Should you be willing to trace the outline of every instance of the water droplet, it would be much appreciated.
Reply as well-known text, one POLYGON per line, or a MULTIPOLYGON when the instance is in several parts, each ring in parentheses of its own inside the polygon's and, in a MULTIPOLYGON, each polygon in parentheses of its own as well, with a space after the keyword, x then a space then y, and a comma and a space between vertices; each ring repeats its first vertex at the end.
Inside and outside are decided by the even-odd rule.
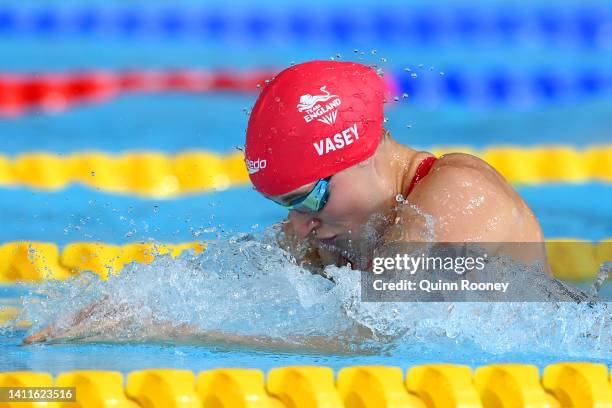
POLYGON ((245 148, 241 146, 235 146, 235 149, 239 151, 244 152, 245 148))
POLYGON ((417 73, 413 73, 415 72, 411 73, 411 78, 416 79, 418 77, 417 73))
POLYGON ((394 96, 394 101, 396 101, 396 102, 400 100, 399 96, 394 96))
POLYGON ((375 49, 374 48, 371 52, 372 55, 376 55, 377 54, 377 50, 375 49))
POLYGON ((96 174, 95 171, 91 171, 91 173, 90 173, 93 178, 96 174))
POLYGON ((336 56, 337 59, 341 59, 342 57, 343 56, 339 53, 337 53, 336 56))
POLYGON ((403 71, 407 72, 411 72, 411 69, 408 67, 407 67, 403 69, 405 70, 403 71))
POLYGON ((383 123, 387 123, 389 119, 386 117, 384 117, 383 122, 383 123))
POLYGON ((399 202, 403 202, 405 201, 403 195, 401 194, 397 194, 396 197, 396 201, 399 202))
POLYGON ((441 75, 439 76, 444 76, 445 74, 445 73, 441 71, 439 74, 441 75))
POLYGON ((422 64, 418 64, 418 68, 423 68, 424 65, 422 64))
POLYGON ((354 53, 358 53, 360 51, 358 49, 354 49, 353 51, 354 53))
POLYGON ((383 57, 381 57, 380 60, 381 62, 386 63, 387 61, 387 59, 383 57))
POLYGON ((402 96, 403 99, 407 99, 409 97, 408 93, 403 93, 402 96))
POLYGON ((412 125, 410 124, 406 124, 406 128, 410 129, 411 127, 412 129, 412 125))
POLYGON ((276 103, 277 101, 277 103, 281 101, 280 97, 276 96, 274 99, 276 103))
POLYGON ((430 66, 429 71, 434 71, 435 68, 432 66, 430 66))

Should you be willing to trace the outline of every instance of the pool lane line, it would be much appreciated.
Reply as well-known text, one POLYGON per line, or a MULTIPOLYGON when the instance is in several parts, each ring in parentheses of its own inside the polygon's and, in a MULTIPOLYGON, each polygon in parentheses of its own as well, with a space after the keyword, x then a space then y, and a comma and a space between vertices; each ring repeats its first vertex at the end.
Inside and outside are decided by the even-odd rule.
MULTIPOLYGON (((133 262, 151 264, 157 256, 168 255, 174 258, 189 250, 189 255, 196 256, 204 250, 208 244, 204 241, 187 242, 175 244, 171 243, 141 242, 118 245, 99 242, 75 242, 64 246, 60 249, 54 242, 16 241, 0 244, 0 284, 9 284, 17 282, 41 282, 48 279, 63 280, 77 275, 84 271, 92 271, 104 280, 113 274, 118 274, 124 266, 133 262)), ((612 260, 612 238, 596 242, 567 238, 546 240, 547 255, 555 278, 573 281, 583 281, 595 278, 602 262, 612 260)))
POLYGON ((52 72, 24 73, 0 72, 0 118, 14 118, 29 112, 38 112, 56 113, 65 111, 81 104, 101 103, 127 93, 155 94, 172 92, 193 93, 227 92, 254 93, 278 72, 267 70, 254 70, 243 72, 228 70, 203 70, 191 69, 151 70, 141 69, 141 70, 70 72, 52 72))
MULTIPOLYGON (((282 69, 273 69, 240 71, 236 70, 212 70, 194 69, 113 71, 16 73, 10 72, 0 72, 0 117, 15 118, 28 113, 55 113, 62 112, 82 104, 103 103, 125 94, 146 94, 235 92, 256 95, 262 87, 282 69)), ((484 107, 507 106, 526 106, 576 101, 612 94, 612 76, 605 67, 584 67, 570 71, 558 71, 548 68, 535 69, 522 73, 495 68, 480 72, 472 70, 449 69, 446 73, 430 68, 384 69, 376 66, 377 71, 383 76, 387 89, 386 97, 389 104, 408 98, 417 102, 427 104, 454 103, 484 107)))
POLYGON ((534 7, 506 4, 476 5, 461 1, 458 5, 446 3, 440 5, 410 4, 359 5, 351 3, 349 7, 272 7, 264 4, 244 9, 229 7, 195 7, 171 5, 102 7, 89 5, 55 7, 49 6, 27 7, 3 6, 0 10, 0 34, 9 38, 82 39, 118 38, 128 42, 152 40, 161 41, 193 40, 220 43, 273 44, 300 45, 315 40, 319 43, 332 44, 389 44, 396 45, 410 43, 433 47, 452 44, 456 47, 483 46, 520 46, 528 43, 531 47, 551 47, 593 51, 609 46, 609 28, 612 23, 612 14, 605 2, 570 5, 547 4, 534 7))
MULTIPOLYGON (((220 190, 248 184, 249 180, 242 152, 223 154, 197 150, 191 150, 172 155, 154 151, 130 152, 116 155, 100 152, 80 152, 68 154, 57 154, 49 152, 30 152, 11 157, 0 155, 0 187, 22 187, 46 190, 61 190, 71 184, 76 183, 107 192, 160 199, 220 190)), ((460 146, 429 149, 437 156, 452 152, 465 152, 480 157, 495 168, 512 184, 537 185, 547 183, 561 183, 612 182, 612 145, 603 144, 580 148, 567 145, 547 145, 531 147, 511 146, 493 146, 480 150, 460 146)))
POLYGON ((608 407, 612 402, 612 383, 609 378, 609 368, 606 364, 590 362, 561 362, 549 364, 541 372, 536 365, 513 363, 483 365, 474 370, 466 365, 440 363, 415 365, 407 361, 399 362, 404 368, 396 366, 370 365, 350 366, 339 369, 336 373, 328 366, 288 366, 272 368, 266 375, 262 370, 246 368, 223 368, 209 369, 198 373, 183 369, 143 369, 123 374, 117 371, 95 370, 62 372, 54 377, 51 373, 22 371, 0 373, 0 387, 75 387, 71 388, 56 388, 57 392, 71 390, 76 394, 76 403, 83 407, 124 406, 159 408, 168 407, 270 408, 299 407, 351 408, 358 407, 470 407, 477 408, 500 406, 567 407, 608 407))

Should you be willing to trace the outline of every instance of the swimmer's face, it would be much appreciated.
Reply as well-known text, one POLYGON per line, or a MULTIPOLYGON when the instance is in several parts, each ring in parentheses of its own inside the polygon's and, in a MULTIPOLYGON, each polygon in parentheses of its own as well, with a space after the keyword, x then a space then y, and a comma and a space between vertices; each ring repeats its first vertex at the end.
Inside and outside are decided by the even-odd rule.
MULTIPOLYGON (((327 203, 319 212, 309 213, 293 210, 289 211, 289 220, 300 238, 305 239, 310 236, 318 240, 321 244, 350 252, 362 248, 363 244, 368 241, 372 233, 367 231, 370 219, 384 208, 389 196, 388 188, 376 170, 373 159, 369 159, 364 162, 333 175, 329 183, 329 195, 327 203)), ((268 197, 282 204, 286 204, 309 193, 317 183, 311 183, 282 196, 268 197)))

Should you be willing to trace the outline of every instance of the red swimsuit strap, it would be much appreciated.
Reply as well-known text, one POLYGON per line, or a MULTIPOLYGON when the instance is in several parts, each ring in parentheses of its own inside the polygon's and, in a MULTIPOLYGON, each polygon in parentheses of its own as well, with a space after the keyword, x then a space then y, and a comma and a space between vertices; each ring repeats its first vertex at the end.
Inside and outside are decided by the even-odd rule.
POLYGON ((433 165, 437 159, 435 156, 429 156, 421 161, 418 166, 416 170, 415 174, 409 186, 406 196, 410 194, 418 182, 420 182, 424 177, 428 175, 433 165))

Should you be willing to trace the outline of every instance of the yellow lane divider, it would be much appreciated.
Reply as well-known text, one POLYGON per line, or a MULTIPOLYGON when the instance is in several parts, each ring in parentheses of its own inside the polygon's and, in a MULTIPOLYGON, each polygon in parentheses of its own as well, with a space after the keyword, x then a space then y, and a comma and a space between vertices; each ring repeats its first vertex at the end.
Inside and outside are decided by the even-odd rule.
MULTIPOLYGON (((77 242, 66 245, 61 251, 55 243, 20 241, 0 244, 0 283, 27 282, 37 282, 47 279, 63 279, 77 275, 83 271, 91 271, 97 274, 103 279, 107 279, 110 274, 116 274, 127 264, 132 262, 151 263, 157 255, 170 254, 173 258, 189 248, 199 254, 207 245, 203 242, 193 242, 174 244, 168 244, 151 242, 116 245, 94 242, 77 242)), ((594 242, 558 239, 546 241, 548 258, 554 274, 559 279, 578 281, 592 279, 596 276, 600 265, 604 262, 612 260, 612 240, 594 242)))
POLYGON ((501 364, 479 367, 473 375, 469 366, 442 364, 432 364, 409 367, 407 374, 399 367, 377 366, 346 367, 339 371, 335 381, 333 371, 329 367, 303 366, 273 368, 268 374, 266 382, 263 371, 255 369, 233 368, 212 369, 196 374, 188 370, 168 369, 148 369, 131 372, 127 376, 127 385, 123 385, 123 374, 111 371, 76 371, 61 373, 54 379, 49 373, 20 371, 0 373, 0 387, 75 387, 76 402, 52 403, 45 405, 27 405, 23 402, 0 402, 0 407, 53 406, 105 407, 190 408, 375 408, 391 407, 440 408, 538 407, 543 408, 577 407, 612 407, 612 384, 608 377, 608 367, 604 364, 576 362, 572 363, 563 362, 547 366, 541 379, 536 366, 523 364, 501 364))
POLYGON ((425 365, 413 367, 409 369, 406 382, 407 389, 426 403, 427 407, 437 406, 438 407, 481 407, 480 398, 472 382, 472 373, 469 367, 460 365, 440 364, 435 365, 425 365), (444 392, 438 392, 441 388, 444 392))
POLYGON ((63 279, 77 275, 81 272, 86 270, 94 272, 103 279, 107 279, 110 274, 118 273, 125 265, 132 262, 145 263, 151 263, 156 255, 171 254, 174 258, 187 249, 191 249, 198 253, 204 249, 207 244, 200 242, 194 242, 178 244, 142 243, 129 243, 122 246, 95 242, 79 242, 66 245, 60 253, 58 246, 52 243, 19 241, 0 245, 0 283, 25 282, 38 282, 44 279, 63 279))
POLYGON ((14 327, 27 329, 31 327, 31 321, 19 319, 20 309, 16 307, 12 306, 4 306, 0 305, 0 327, 5 325, 9 323, 14 327))
POLYGON ((533 147, 505 146, 488 148, 480 151, 465 147, 433 149, 432 152, 438 156, 455 151, 470 153, 483 159, 495 168, 510 182, 516 184, 536 184, 554 182, 571 182, 576 183, 590 181, 612 182, 612 145, 598 145, 579 150, 570 146, 547 146, 533 147))
POLYGON ((72 183, 80 183, 93 188, 116 193, 162 198, 217 189, 226 189, 232 186, 248 183, 248 176, 241 153, 222 155, 200 151, 193 151, 171 156, 156 152, 127 153, 117 156, 96 152, 77 153, 63 156, 49 153, 28 153, 12 158, 0 155, 0 185, 9 186, 24 186, 33 188, 59 190, 72 183))
POLYGON ((559 402, 542 387, 539 378, 539 373, 537 367, 528 365, 512 364, 504 364, 506 365, 489 366, 481 367, 476 370, 474 378, 474 383, 481 398, 482 403, 484 407, 501 406, 505 406, 505 401, 514 401, 514 406, 529 407, 527 406, 542 407, 560 407, 559 402))
MULTIPOLYGON (((173 156, 157 152, 133 152, 115 156, 99 152, 86 152, 63 155, 48 153, 26 153, 13 158, 0 155, 0 186, 23 186, 42 189, 60 189, 72 183, 78 183, 109 192, 162 198, 213 190, 226 189, 249 181, 241 153, 222 155, 204 151, 187 151, 173 156)), ((584 182, 591 181, 612 182, 612 145, 597 145, 582 149, 557 145, 536 147, 493 147, 479 151, 464 147, 433 148, 432 152, 439 156, 445 153, 461 151, 481 157, 504 175, 510 182, 520 184, 535 184, 551 182, 584 182)))

